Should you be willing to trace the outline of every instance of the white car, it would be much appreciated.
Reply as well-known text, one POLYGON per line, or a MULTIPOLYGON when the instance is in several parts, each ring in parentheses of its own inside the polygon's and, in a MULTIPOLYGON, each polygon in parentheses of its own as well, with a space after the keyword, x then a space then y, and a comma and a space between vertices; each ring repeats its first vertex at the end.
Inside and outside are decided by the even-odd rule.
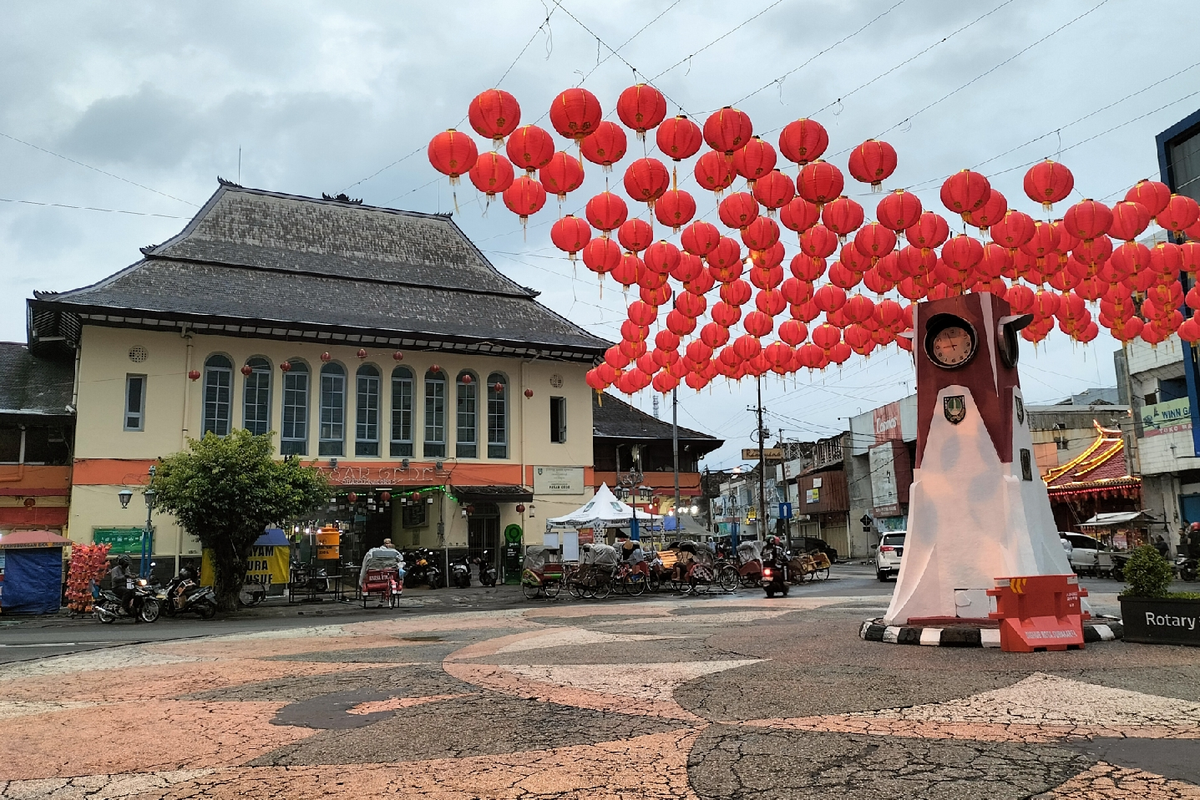
POLYGON ((895 577, 898 573, 900 567, 906 531, 883 533, 876 554, 876 569, 878 581, 885 581, 890 577, 895 577))
POLYGON ((1069 554, 1069 561, 1075 573, 1094 573, 1098 570, 1099 552, 1105 549, 1099 541, 1090 536, 1071 532, 1060 532, 1060 537, 1071 543, 1072 548, 1069 554))

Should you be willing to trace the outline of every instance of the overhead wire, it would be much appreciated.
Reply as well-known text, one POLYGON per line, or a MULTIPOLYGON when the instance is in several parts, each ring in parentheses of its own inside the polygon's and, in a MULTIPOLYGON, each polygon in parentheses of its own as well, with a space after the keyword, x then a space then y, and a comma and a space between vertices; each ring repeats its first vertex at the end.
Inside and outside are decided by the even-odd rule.
POLYGON ((20 199, 4 198, 0 197, 0 202, 29 205, 43 207, 121 214, 146 217, 152 217, 170 219, 189 219, 192 217, 165 214, 99 207, 85 206, 51 202, 43 202, 20 199))
POLYGON ((784 0, 775 0, 761 10, 711 41, 673 64, 657 74, 650 81, 655 81, 675 69, 734 33, 735 32, 777 6, 781 4, 784 0))

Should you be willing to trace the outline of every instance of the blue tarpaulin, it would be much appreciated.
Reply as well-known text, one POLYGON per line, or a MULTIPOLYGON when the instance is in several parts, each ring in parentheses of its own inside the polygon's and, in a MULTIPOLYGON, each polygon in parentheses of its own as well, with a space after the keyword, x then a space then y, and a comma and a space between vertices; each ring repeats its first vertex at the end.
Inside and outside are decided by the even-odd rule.
POLYGON ((0 595, 0 606, 5 614, 53 614, 59 611, 62 591, 62 547, 39 547, 26 549, 10 549, 6 551, 3 591, 0 595))
POLYGON ((289 542, 286 536, 282 530, 277 528, 269 529, 254 542, 254 547, 268 547, 289 546, 289 542))

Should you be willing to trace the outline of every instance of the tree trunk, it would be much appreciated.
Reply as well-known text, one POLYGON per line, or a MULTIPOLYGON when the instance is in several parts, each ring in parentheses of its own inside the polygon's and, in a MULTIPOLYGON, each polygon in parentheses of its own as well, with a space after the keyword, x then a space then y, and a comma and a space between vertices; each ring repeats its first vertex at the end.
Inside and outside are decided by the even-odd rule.
POLYGON ((226 546, 211 548, 214 570, 214 589, 217 599, 219 611, 235 613, 238 609, 238 599, 245 577, 247 561, 251 547, 241 548, 241 553, 233 542, 228 542, 226 546))

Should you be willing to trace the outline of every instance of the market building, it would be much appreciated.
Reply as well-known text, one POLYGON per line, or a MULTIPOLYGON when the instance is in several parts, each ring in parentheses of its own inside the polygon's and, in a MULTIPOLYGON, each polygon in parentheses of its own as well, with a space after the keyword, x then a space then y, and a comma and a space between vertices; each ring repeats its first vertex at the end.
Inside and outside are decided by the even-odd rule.
MULTIPOLYGON (((78 424, 70 468, 69 536, 76 542, 111 541, 125 550, 144 525, 147 510, 137 502, 121 508, 118 490, 147 485, 155 459, 186 448, 188 437, 228 434, 234 428, 274 434, 277 455, 302 459, 326 472, 334 490, 330 505, 293 524, 293 536, 334 521, 343 529, 341 560, 351 560, 389 536, 399 547, 498 548, 502 530, 512 525, 529 528, 525 543, 540 542, 539 519, 575 509, 592 494, 592 402, 583 375, 609 345, 536 302, 537 293, 512 281, 495 269, 449 217, 366 206, 344 197, 318 199, 250 189, 223 182, 183 232, 161 244, 143 248, 141 259, 100 282, 67 292, 37 292, 29 302, 29 354, 48 361, 74 363, 73 406, 78 424)), ((200 546, 165 514, 154 514, 153 556, 166 561, 198 556, 200 546)))

